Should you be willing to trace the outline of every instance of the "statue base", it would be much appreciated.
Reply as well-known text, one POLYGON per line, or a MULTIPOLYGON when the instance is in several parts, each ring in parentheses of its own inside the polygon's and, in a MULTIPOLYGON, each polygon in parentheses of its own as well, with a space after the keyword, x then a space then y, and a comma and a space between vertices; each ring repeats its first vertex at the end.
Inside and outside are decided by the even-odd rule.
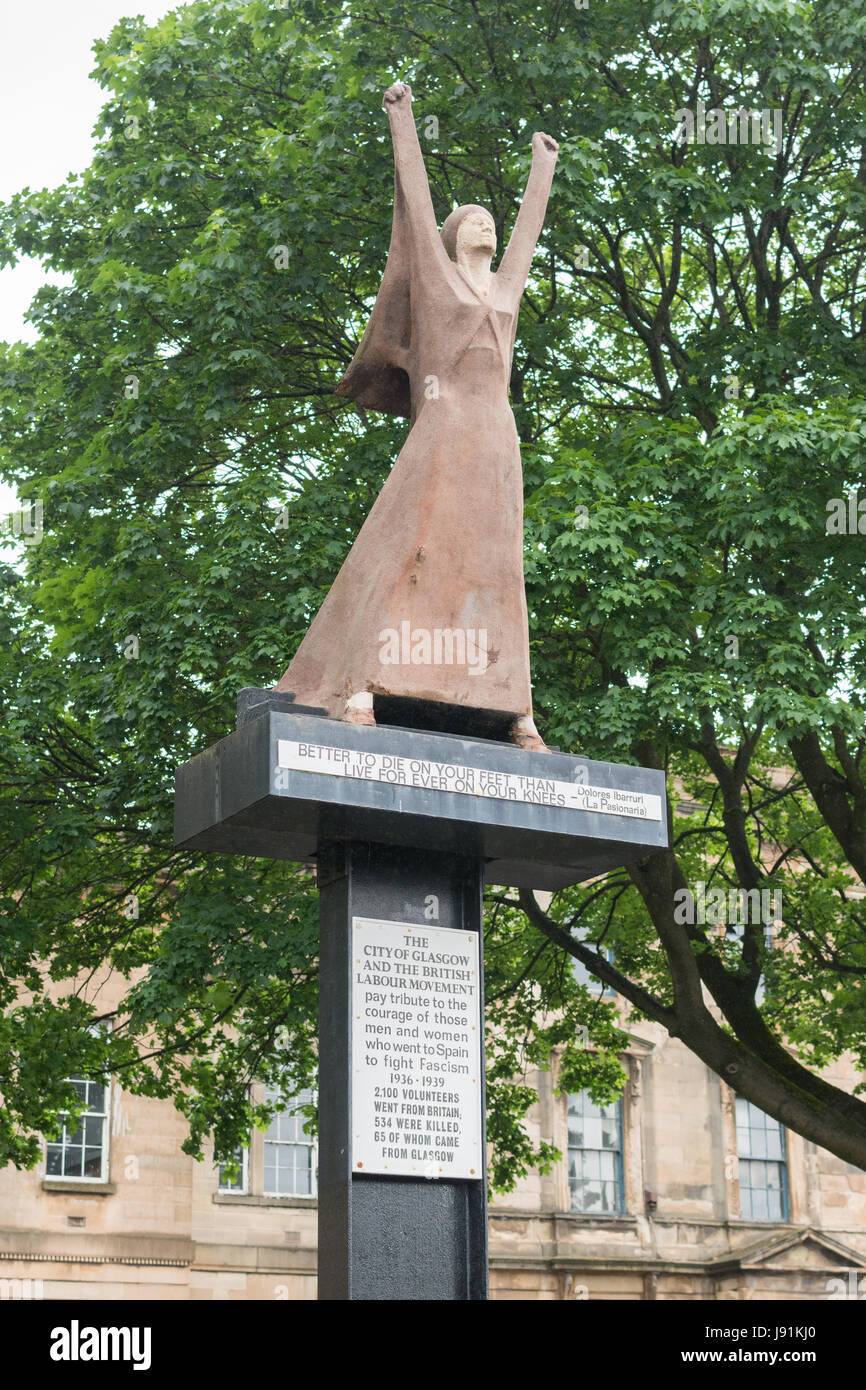
POLYGON ((228 737, 182 766, 176 774, 175 843, 182 847, 314 863, 320 842, 356 841, 469 855, 483 861, 486 882, 555 891, 639 859, 668 844, 664 775, 662 771, 587 759, 557 752, 535 753, 504 742, 425 729, 348 724, 296 706, 289 695, 247 690, 239 698, 239 728, 228 737))

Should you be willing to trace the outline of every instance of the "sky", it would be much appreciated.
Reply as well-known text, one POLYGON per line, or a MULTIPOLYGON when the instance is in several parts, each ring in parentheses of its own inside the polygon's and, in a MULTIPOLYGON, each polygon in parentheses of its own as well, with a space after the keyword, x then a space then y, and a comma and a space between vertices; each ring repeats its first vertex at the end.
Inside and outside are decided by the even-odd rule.
MULTIPOLYGON (((0 191, 0 202, 21 190, 55 186, 90 163, 94 144, 92 132, 106 94, 89 76, 94 64, 92 45, 95 38, 106 36, 121 17, 139 14, 152 23, 179 6, 178 0, 42 0, 38 3, 18 4, 8 0, 0 6, 0 191)), ((23 317, 36 289, 50 279, 36 260, 27 259, 13 268, 0 269, 0 340, 33 342, 35 334, 23 317)), ((7 516, 16 504, 15 493, 0 482, 0 517, 7 516)))

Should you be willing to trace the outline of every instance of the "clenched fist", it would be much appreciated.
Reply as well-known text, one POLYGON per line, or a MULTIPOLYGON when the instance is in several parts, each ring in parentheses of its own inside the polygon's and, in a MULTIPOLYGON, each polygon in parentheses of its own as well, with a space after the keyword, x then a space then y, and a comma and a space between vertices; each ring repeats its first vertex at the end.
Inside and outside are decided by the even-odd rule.
POLYGON ((383 99, 383 106, 388 107, 404 101, 408 101, 411 105, 411 87, 407 84, 402 82, 398 82, 391 85, 384 94, 383 99))
POLYGON ((559 145, 557 141, 543 132, 534 132, 532 139, 532 147, 534 151, 543 149, 551 153, 557 153, 559 149, 559 145))

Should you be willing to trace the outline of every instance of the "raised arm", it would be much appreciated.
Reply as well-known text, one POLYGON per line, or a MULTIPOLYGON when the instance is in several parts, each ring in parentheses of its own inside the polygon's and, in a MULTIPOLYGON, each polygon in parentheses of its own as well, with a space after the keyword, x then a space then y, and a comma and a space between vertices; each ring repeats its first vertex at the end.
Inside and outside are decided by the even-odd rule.
POLYGON ((542 228, 559 147, 556 141, 542 132, 535 132, 532 141, 532 164, 525 192, 510 239, 497 272, 497 282, 513 285, 521 295, 528 275, 537 240, 542 228))
POLYGON ((389 116, 395 161, 395 202, 401 202, 415 244, 434 246, 436 254, 446 255, 439 234, 423 158, 411 110, 411 88, 405 83, 395 83, 384 93, 383 104, 389 116))

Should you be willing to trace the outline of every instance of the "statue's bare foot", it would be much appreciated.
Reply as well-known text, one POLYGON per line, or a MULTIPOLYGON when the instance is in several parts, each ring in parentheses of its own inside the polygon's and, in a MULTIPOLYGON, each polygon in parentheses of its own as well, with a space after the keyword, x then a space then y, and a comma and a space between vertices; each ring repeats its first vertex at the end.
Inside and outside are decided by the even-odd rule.
POLYGON ((341 721, 360 725, 375 726, 376 722, 373 709, 373 695, 368 692, 359 692, 348 699, 343 713, 341 717, 341 721))
POLYGON ((549 751, 538 732, 532 716, 527 715, 516 718, 510 732, 510 740, 518 746, 529 751, 548 753, 549 751))

